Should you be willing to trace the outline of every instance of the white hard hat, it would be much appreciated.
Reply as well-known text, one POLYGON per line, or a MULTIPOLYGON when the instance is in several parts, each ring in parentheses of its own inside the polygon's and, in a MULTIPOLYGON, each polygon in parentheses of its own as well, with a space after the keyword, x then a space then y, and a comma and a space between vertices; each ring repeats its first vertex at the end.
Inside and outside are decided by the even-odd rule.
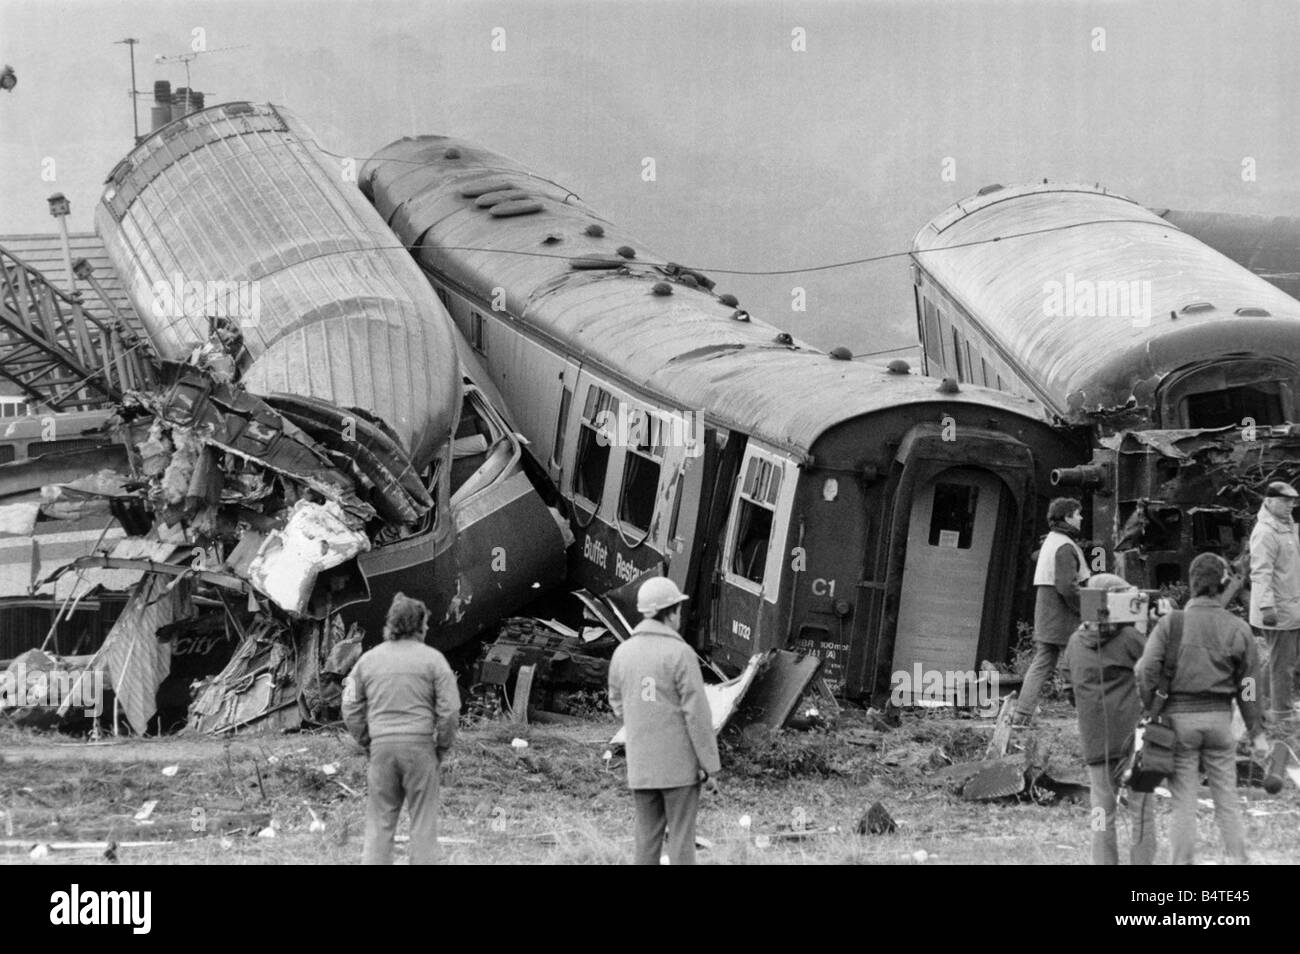
POLYGON ((671 579, 657 576, 650 579, 639 587, 637 599, 637 609, 643 616, 650 617, 663 610, 685 601, 689 598, 682 593, 671 579))

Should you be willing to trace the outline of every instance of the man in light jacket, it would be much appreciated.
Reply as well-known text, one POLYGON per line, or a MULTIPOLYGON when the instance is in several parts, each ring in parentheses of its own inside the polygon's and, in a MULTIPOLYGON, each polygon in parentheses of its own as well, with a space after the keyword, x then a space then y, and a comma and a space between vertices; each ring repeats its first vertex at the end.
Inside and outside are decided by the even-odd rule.
POLYGON ((410 864, 417 865, 436 863, 439 767, 454 743, 460 707, 456 677, 442 653, 425 644, 429 611, 423 602, 397 594, 388 610, 383 642, 362 655, 345 681, 342 709, 346 726, 369 755, 367 814, 363 864, 391 864, 394 835, 404 799, 410 815, 410 864))
POLYGON ((1081 625, 1079 589, 1090 575, 1084 555, 1077 541, 1082 529, 1082 507, 1079 501, 1071 498, 1056 498, 1050 502, 1048 513, 1049 531, 1040 548, 1033 579, 1036 595, 1033 639, 1035 652, 1024 678, 1012 725, 1028 726, 1034 717, 1041 689, 1056 669, 1060 654, 1068 644, 1071 634, 1081 625))
POLYGON ((670 579, 654 576, 639 588, 637 606, 644 618, 634 629, 631 637, 615 649, 609 669, 609 696, 612 710, 625 721, 628 785, 633 791, 636 815, 635 864, 658 864, 665 844, 670 864, 694 864, 696 819, 702 783, 714 792, 720 765, 710 710, 696 654, 677 631, 681 620, 681 603, 687 599, 670 579))
POLYGON ((1267 666, 1262 695, 1267 704, 1267 719, 1271 721, 1292 720, 1292 682, 1300 639, 1300 538, 1291 512, 1300 494, 1290 484, 1276 481, 1269 484, 1250 541, 1251 588, 1249 622, 1263 637, 1267 652, 1267 666))

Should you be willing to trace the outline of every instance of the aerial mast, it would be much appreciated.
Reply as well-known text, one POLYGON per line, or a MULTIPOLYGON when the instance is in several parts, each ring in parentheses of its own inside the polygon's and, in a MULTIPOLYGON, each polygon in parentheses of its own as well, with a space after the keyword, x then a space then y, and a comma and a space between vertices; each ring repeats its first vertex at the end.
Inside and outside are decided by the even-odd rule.
POLYGON ((134 56, 134 46, 140 41, 136 38, 127 38, 119 41, 115 41, 115 45, 120 44, 128 45, 130 55, 131 73, 131 98, 133 114, 134 141, 138 145, 142 139, 139 133, 137 99, 139 94, 136 87, 136 74, 134 56))

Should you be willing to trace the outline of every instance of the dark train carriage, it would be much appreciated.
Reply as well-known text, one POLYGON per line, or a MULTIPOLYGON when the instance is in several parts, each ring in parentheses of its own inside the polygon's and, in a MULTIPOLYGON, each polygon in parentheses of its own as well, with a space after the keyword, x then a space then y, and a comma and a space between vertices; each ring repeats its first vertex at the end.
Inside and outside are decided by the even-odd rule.
POLYGON ((1092 186, 1038 184, 1018 187, 989 187, 943 212, 918 233, 913 246, 918 324, 929 371, 1036 397, 1062 419, 1099 425, 1103 432, 1123 429, 1220 427, 1250 420, 1261 426, 1296 420, 1295 395, 1300 379, 1300 302, 1136 203, 1092 186))
POLYGON ((689 594, 687 634, 727 670, 736 671, 755 653, 786 646, 820 654, 835 685, 855 697, 888 691, 891 673, 918 665, 927 670, 970 672, 985 659, 1005 659, 1041 501, 1035 499, 1051 468, 1077 462, 1080 451, 1049 425, 1038 402, 976 388, 952 388, 894 367, 837 359, 749 316, 704 275, 668 262, 584 207, 573 193, 477 146, 438 137, 423 137, 391 144, 362 171, 361 186, 404 243, 409 245, 561 494, 572 525, 571 579, 600 592, 628 583, 646 572, 665 572, 689 594))

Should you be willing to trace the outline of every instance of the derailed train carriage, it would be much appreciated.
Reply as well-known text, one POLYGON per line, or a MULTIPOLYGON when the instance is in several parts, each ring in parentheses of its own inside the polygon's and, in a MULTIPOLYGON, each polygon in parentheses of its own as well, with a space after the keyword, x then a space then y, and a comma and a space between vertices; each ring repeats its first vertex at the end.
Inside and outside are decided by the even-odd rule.
POLYGON ((464 142, 428 135, 391 144, 363 167, 360 186, 415 257, 487 369, 536 457, 547 468, 565 503, 577 541, 571 552, 572 577, 600 591, 661 569, 688 593, 686 635, 726 670, 736 672, 756 652, 789 647, 820 655, 834 688, 853 697, 887 695, 894 672, 967 672, 1006 657, 1041 501, 1051 469, 1073 462, 1079 450, 1048 424, 1039 402, 973 387, 951 387, 892 366, 835 358, 751 317, 704 274, 668 262, 597 216, 568 191, 500 156, 464 142))
POLYGON ((916 234, 913 251, 917 321, 928 371, 1038 399, 1059 419, 1079 428, 1094 445, 1092 463, 1054 474, 1057 485, 1086 491, 1091 505, 1087 528, 1098 540, 1095 569, 1105 560, 1134 583, 1153 587, 1181 579, 1193 554, 1210 549, 1232 559, 1240 550, 1265 482, 1294 473, 1300 445, 1296 399, 1300 382, 1300 302, 1140 205, 1095 186, 1040 183, 1021 187, 991 186, 945 210, 916 234))
POLYGON ((144 140, 112 171, 96 215, 96 225, 161 358, 180 363, 221 341, 231 374, 255 401, 218 378, 180 371, 159 416, 203 437, 224 488, 211 501, 217 513, 205 531, 192 519, 184 541, 216 552, 203 568, 245 576, 260 540, 283 520, 257 510, 260 499, 292 505, 295 487, 323 491, 349 511, 373 514, 366 527, 371 546, 315 579, 311 607, 339 610, 377 640, 391 595, 399 590, 426 600, 434 614, 430 643, 451 650, 560 579, 564 569, 564 531, 524 471, 519 442, 492 405, 491 389, 466 379, 456 330, 416 266, 303 123, 281 107, 231 102, 179 118, 144 140), (493 559, 502 539, 515 538, 508 560, 493 559))

